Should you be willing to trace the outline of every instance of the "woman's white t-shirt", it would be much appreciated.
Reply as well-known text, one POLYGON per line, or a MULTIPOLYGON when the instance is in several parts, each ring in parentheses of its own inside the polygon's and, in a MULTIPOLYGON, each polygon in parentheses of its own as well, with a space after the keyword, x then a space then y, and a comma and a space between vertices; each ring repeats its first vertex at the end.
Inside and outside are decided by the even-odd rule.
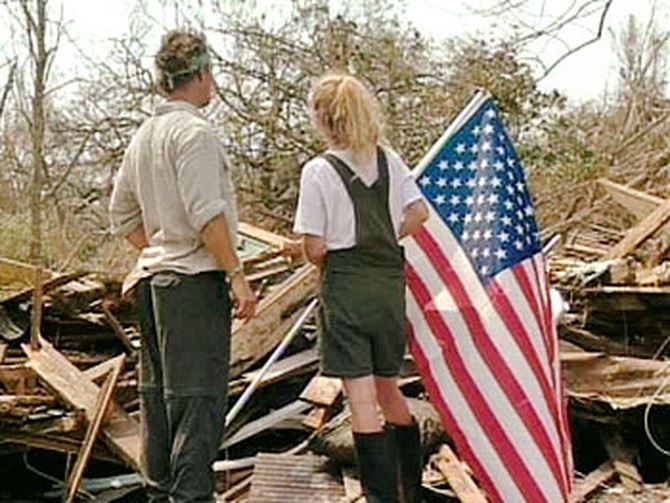
MULTIPOLYGON (((356 243, 354 207, 346 188, 335 168, 324 157, 315 157, 305 164, 301 173, 300 192, 294 227, 295 233, 318 236, 324 239, 329 250, 352 248, 356 243)), ((423 197, 409 169, 396 152, 385 147, 389 177, 389 210, 393 226, 398 237, 403 221, 403 211, 409 205, 423 197)), ((344 161, 356 174, 366 186, 370 186, 378 179, 377 158, 376 154, 367 166, 357 166, 354 162, 350 151, 333 149, 328 151, 344 161)))

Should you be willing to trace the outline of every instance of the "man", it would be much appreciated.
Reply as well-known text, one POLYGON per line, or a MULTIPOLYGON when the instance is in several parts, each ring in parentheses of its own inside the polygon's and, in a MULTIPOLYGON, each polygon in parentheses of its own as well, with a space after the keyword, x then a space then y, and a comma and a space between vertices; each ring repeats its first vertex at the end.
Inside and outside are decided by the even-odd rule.
POLYGON ((211 125, 197 110, 210 103, 213 85, 209 54, 204 37, 193 32, 173 31, 165 35, 156 58, 159 88, 167 99, 139 129, 128 147, 115 183, 110 205, 111 232, 125 237, 140 251, 136 271, 141 279, 137 287, 142 340, 140 386, 143 460, 143 471, 150 501, 214 501, 214 474, 211 467, 220 445, 225 417, 229 363, 231 316, 230 288, 237 305, 237 316, 247 319, 254 315, 256 299, 245 278, 234 245, 237 228, 236 202, 229 169, 220 144, 211 125))

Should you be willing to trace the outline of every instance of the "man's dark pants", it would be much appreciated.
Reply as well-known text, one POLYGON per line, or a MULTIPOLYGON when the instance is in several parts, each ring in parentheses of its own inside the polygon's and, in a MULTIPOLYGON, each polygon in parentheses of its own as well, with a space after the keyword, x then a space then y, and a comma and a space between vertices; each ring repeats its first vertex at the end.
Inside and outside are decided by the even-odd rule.
POLYGON ((230 350, 231 304, 224 274, 212 271, 190 276, 171 272, 162 272, 142 281, 138 287, 138 302, 142 339, 140 378, 140 401, 144 476, 150 501, 214 501, 214 474, 211 466, 216 457, 223 433, 227 394, 230 350))

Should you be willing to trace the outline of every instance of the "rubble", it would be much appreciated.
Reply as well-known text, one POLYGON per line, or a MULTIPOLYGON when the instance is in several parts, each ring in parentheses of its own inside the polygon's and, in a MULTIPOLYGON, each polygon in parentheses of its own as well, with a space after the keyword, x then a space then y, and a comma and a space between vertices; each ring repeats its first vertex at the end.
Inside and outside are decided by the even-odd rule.
MULTIPOLYGON (((44 270, 42 285, 43 317, 38 344, 30 343, 31 300, 35 271, 30 265, 0 258, 0 468, 0 479, 16 481, 0 488, 0 498, 38 497, 72 500, 86 494, 109 500, 139 491, 139 436, 137 384, 137 350, 140 344, 132 302, 121 296, 121 279, 80 272, 62 274, 44 270), (22 470, 30 472, 34 484, 27 485, 11 477, 22 470)), ((565 238, 561 249, 550 254, 551 282, 570 306, 560 324, 561 356, 572 423, 577 480, 573 501, 591 501, 612 485, 634 494, 669 477, 664 446, 670 446, 670 368, 666 362, 670 329, 670 274, 665 234, 670 235, 670 203, 604 180, 601 185, 641 222, 627 232, 589 223, 565 238)), ((339 382, 318 374, 318 322, 312 311, 317 299, 318 271, 303 260, 299 247, 289 239, 243 223, 240 231, 244 271, 261 298, 256 318, 247 323, 234 322, 228 424, 215 470, 218 474, 218 494, 221 501, 314 501, 354 501, 362 499, 355 473, 347 402, 339 382)), ((425 463, 424 488, 431 501, 486 502, 467 466, 461 462, 428 399, 409 355, 403 367, 402 387, 421 426, 425 463)))

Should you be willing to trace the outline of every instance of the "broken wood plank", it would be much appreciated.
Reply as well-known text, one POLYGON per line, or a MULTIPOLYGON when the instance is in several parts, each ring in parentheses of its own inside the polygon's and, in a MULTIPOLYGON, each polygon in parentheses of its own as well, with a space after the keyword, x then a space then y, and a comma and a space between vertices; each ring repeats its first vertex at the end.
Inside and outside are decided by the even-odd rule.
POLYGON ((109 407, 114 391, 116 383, 119 377, 125 361, 125 354, 118 357, 114 358, 114 364, 99 392, 94 416, 89 418, 89 424, 82 445, 81 449, 78 454, 73 468, 67 482, 65 499, 66 503, 71 503, 74 499, 79 489, 85 468, 91 455, 92 449, 109 407))
POLYGON ((662 198, 637 190, 627 186, 616 183, 604 178, 596 180, 617 203, 626 208, 629 212, 640 220, 645 218, 664 202, 662 198))
POLYGON ((106 320, 112 329, 114 333, 121 342, 127 354, 131 355, 134 353, 135 349, 125 331, 120 323, 107 307, 102 303, 100 303, 101 310, 103 311, 106 320))
POLYGON ((604 259, 610 259, 621 258, 632 252, 670 219, 670 200, 666 200, 636 226, 629 230, 624 238, 620 241, 605 255, 604 259))
POLYGON ((318 374, 313 377, 300 395, 301 399, 318 405, 327 406, 333 406, 341 396, 343 388, 342 380, 338 378, 325 376, 318 374))
POLYGON ((281 249, 288 244, 292 242, 292 240, 280 235, 252 225, 244 222, 239 222, 238 227, 238 233, 243 236, 247 236, 275 247, 281 249))
POLYGON ((294 273, 275 290, 258 303, 255 316, 246 322, 238 320, 234 322, 232 332, 232 354, 231 377, 236 377, 272 350, 280 341, 284 335, 279 329, 283 323, 285 314, 315 292, 318 280, 318 269, 310 264, 303 266, 294 273))
MULTIPOLYGON (((44 282, 42 286, 43 293, 46 293, 81 277, 86 275, 87 273, 82 271, 73 273, 56 276, 44 282)), ((33 293, 33 287, 31 286, 12 294, 10 294, 0 299, 1 303, 10 302, 20 302, 29 299, 33 293)))
POLYGON ((323 427, 327 424, 330 419, 332 415, 332 408, 324 406, 315 406, 307 415, 302 421, 301 424, 306 427, 312 429, 317 430, 323 427))
MULTIPOLYGON (((24 351, 29 357, 28 365, 33 368, 45 385, 51 389, 68 403, 76 407, 85 409, 87 417, 94 417, 96 410, 96 405, 99 389, 94 383, 87 379, 83 373, 58 351, 47 340, 41 340, 42 349, 34 350, 27 344, 22 345, 24 351)), ((139 424, 124 412, 121 407, 112 405, 114 412, 109 423, 104 426, 103 431, 105 438, 109 444, 122 459, 138 472, 141 466, 140 459, 140 447, 139 424)))
POLYGON ((455 454, 449 446, 443 444, 440 448, 436 461, 436 465, 462 503, 487 503, 487 499, 472 479, 470 475, 464 467, 463 463, 455 454))
POLYGON ((616 475, 616 471, 610 461, 607 461, 591 472, 585 477, 576 481, 571 496, 571 503, 583 503, 594 493, 603 487, 604 484, 610 480, 616 475))
POLYGON ((8 348, 8 344, 0 342, 0 364, 3 362, 8 348))

